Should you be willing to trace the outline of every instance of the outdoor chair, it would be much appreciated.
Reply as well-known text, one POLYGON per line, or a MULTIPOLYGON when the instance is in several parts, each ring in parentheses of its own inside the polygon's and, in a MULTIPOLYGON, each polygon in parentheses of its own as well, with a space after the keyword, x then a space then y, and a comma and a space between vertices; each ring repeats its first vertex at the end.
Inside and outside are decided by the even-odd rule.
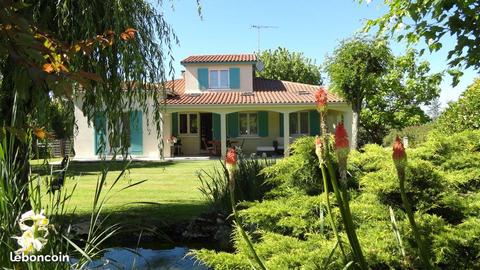
POLYGON ((54 170, 54 164, 51 165, 50 170, 50 174, 52 178, 50 185, 50 188, 47 193, 50 192, 54 192, 61 189, 61 188, 64 184, 66 176, 66 173, 68 169, 70 160, 68 155, 66 155, 63 159, 60 164, 60 169, 56 170, 54 170))
POLYGON ((206 150, 207 150, 209 155, 215 155, 215 147, 212 142, 207 142, 205 137, 202 137, 202 141, 206 150))

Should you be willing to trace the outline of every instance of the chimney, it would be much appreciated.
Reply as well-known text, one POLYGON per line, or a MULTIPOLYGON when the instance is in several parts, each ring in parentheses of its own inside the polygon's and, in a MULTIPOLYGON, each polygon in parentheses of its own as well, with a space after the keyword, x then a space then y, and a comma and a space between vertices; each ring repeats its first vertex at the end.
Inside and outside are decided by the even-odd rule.
POLYGON ((181 75, 182 79, 185 79, 185 70, 181 70, 181 75))

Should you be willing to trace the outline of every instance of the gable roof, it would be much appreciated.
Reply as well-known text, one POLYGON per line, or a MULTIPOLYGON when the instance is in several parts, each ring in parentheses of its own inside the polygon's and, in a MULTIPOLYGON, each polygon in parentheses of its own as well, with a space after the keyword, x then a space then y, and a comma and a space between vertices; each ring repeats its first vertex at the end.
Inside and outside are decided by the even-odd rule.
MULTIPOLYGON (((185 93, 185 84, 184 79, 180 79, 167 82, 166 87, 171 90, 170 94, 166 101, 167 104, 174 105, 213 105, 266 104, 315 104, 315 93, 321 86, 286 81, 265 79, 256 77, 253 80, 253 92, 228 91, 193 93, 185 93)), ((340 97, 333 93, 327 91, 328 102, 333 103, 345 102, 340 97)))
POLYGON ((256 62, 257 58, 255 54, 227 54, 225 55, 198 55, 190 56, 181 61, 181 64, 200 63, 206 63, 229 62, 256 62))

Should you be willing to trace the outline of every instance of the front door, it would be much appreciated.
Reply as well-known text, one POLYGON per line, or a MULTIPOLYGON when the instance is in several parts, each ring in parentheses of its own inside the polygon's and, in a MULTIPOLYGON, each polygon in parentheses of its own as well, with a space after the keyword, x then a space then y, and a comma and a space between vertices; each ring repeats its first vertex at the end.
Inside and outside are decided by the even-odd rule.
POLYGON ((200 142, 201 148, 202 150, 206 150, 206 142, 210 141, 213 139, 212 132, 212 113, 200 113, 200 142))

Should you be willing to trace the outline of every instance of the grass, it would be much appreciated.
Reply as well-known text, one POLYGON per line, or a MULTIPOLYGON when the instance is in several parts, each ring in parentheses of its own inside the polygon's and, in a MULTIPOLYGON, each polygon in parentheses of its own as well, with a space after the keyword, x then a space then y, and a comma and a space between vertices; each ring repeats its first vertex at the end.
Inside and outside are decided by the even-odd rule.
MULTIPOLYGON (((197 178, 196 171, 205 168, 211 168, 219 163, 215 161, 184 161, 180 162, 132 162, 126 174, 113 190, 114 196, 105 204, 104 213, 111 214, 114 220, 128 221, 140 224, 161 222, 168 224, 192 218, 207 210, 207 203, 198 188, 200 183, 197 178), (120 189, 141 180, 148 180, 143 183, 122 191, 120 189)), ((68 205, 71 210, 75 209, 75 219, 86 220, 92 209, 92 204, 97 180, 103 167, 108 165, 109 171, 105 191, 109 188, 115 178, 121 172, 122 162, 76 162, 72 161, 70 165, 64 190, 70 191, 76 183, 76 189, 68 205)), ((33 161, 32 165, 36 173, 45 173, 48 166, 42 166, 41 162, 33 161)))

